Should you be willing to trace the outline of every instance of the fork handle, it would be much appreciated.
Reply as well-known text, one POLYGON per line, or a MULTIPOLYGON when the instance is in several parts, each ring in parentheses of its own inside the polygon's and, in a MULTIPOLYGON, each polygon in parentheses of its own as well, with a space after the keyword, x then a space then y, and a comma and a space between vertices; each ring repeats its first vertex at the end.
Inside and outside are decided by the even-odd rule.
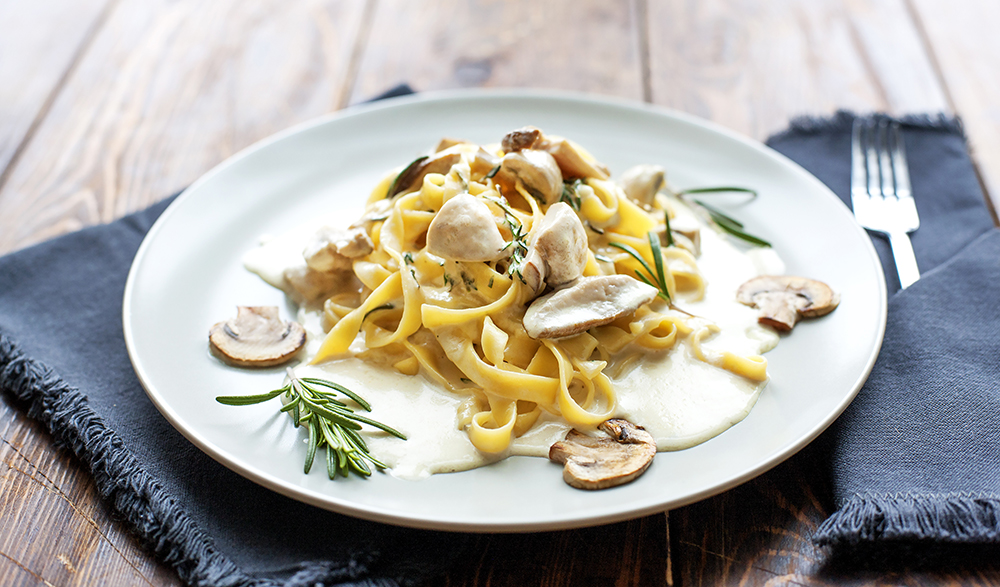
POLYGON ((904 232, 891 232, 888 235, 902 290, 904 289, 919 279, 920 274, 910 239, 908 233, 904 232))

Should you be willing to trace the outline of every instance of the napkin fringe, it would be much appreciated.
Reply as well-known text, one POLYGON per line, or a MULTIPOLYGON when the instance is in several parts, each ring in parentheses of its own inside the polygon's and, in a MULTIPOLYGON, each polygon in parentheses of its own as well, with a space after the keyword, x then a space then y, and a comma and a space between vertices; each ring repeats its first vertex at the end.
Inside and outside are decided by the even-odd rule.
POLYGON ((0 388, 28 406, 28 416, 41 422, 52 435, 57 446, 69 449, 81 459, 91 471, 99 494, 122 515, 145 545, 154 551, 157 557, 174 567, 181 579, 192 585, 248 586, 261 584, 240 571, 235 565, 216 550, 211 543, 147 471, 142 468, 117 434, 110 430, 89 404, 85 396, 70 386, 47 367, 26 357, 5 333, 0 333, 0 388))
POLYGON ((957 134, 966 140, 963 122, 960 118, 943 113, 929 114, 910 114, 894 117, 879 113, 860 114, 847 110, 839 110, 831 116, 800 116, 793 119, 788 128, 768 138, 768 143, 785 138, 789 135, 814 134, 850 131, 855 119, 872 117, 895 121, 905 126, 930 130, 935 130, 957 134))
POLYGON ((915 540, 973 544, 994 543, 1000 540, 1000 500, 996 496, 978 497, 974 494, 926 495, 897 494, 893 495, 868 495, 851 498, 819 527, 812 540, 819 546, 852 546, 862 542, 915 540))
POLYGON ((367 578, 371 571, 364 560, 355 556, 345 564, 305 564, 298 566, 286 581, 250 577, 215 548, 211 541, 161 486, 140 464, 121 439, 90 406, 86 397, 59 377, 48 367, 27 357, 5 333, 0 332, 0 390, 11 394, 26 406, 28 416, 42 423, 53 437, 57 447, 69 449, 83 461, 92 473, 98 494, 122 516, 145 546, 152 550, 159 559, 173 567, 184 582, 192 586, 245 587, 336 585, 343 587, 397 587, 406 582, 393 579, 367 578))

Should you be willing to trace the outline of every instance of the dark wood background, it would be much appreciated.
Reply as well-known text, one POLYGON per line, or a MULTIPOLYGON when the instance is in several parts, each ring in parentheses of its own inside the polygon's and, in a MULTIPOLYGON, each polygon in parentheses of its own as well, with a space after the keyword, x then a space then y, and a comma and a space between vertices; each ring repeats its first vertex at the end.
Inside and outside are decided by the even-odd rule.
MULTIPOLYGON (((364 100, 402 81, 419 90, 465 87, 531 87, 581 91, 645 101, 695 114, 761 140, 799 114, 828 114, 837 109, 954 113, 963 117, 987 198, 1000 203, 1000 4, 994 0, 476 0, 6 0, 0 10, 0 254, 138 210, 179 189, 239 149, 290 125, 364 100)), ((451 586, 588 585, 753 585, 1000 584, 1000 568, 987 557, 926 570, 919 563, 848 573, 808 539, 831 510, 818 449, 814 445, 769 473, 717 497, 672 512, 600 528, 519 536, 487 535, 478 537, 478 556, 455 569, 446 582, 451 586)), ((151 558, 98 498, 91 480, 71 454, 54 448, 50 437, 0 394, 0 582, 5 585, 177 585, 174 570, 151 558)))

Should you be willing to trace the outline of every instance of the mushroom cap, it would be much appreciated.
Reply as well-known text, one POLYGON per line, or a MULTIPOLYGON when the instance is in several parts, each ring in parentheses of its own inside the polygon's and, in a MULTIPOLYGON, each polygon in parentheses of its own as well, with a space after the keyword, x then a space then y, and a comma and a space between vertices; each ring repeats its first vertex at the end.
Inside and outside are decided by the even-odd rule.
POLYGON ((562 173, 554 158, 548 152, 531 149, 525 149, 509 153, 502 157, 500 171, 495 175, 495 180, 500 183, 504 191, 509 194, 513 192, 517 180, 521 181, 525 189, 535 197, 546 204, 551 204, 561 199, 563 187, 562 173))
POLYGON ((657 289, 626 275, 615 275, 582 277, 570 286, 538 298, 528 308, 523 319, 523 324, 528 335, 535 339, 546 338, 559 338, 581 333, 594 327, 607 324, 633 311, 656 298, 657 289))
POLYGON ((665 180, 665 171, 663 167, 658 165, 643 164, 635 166, 629 169, 618 179, 617 183, 623 190, 628 198, 642 206, 648 206, 652 204, 656 195, 663 185, 665 180))
POLYGON ((475 262, 496 260, 504 256, 506 243, 488 206, 481 199, 465 192, 451 198, 443 205, 429 225, 427 232, 426 243, 428 252, 450 260, 475 262))
POLYGON ((531 126, 526 126, 510 132, 504 136, 501 142, 501 148, 506 153, 529 149, 542 137, 542 132, 538 128, 531 126))
POLYGON ((567 484, 580 489, 596 490, 625 484, 640 476, 651 464, 656 453, 655 440, 643 428, 625 420, 615 418, 603 422, 599 427, 609 437, 592 437, 571 429, 565 440, 554 443, 550 448, 549 457, 553 462, 564 464, 563 477, 567 484))
POLYGON ((589 245, 586 231, 578 216, 569 205, 563 202, 558 202, 549 207, 534 234, 531 246, 544 261, 544 281, 554 288, 574 280, 581 276, 588 260, 589 245))
POLYGON ((291 359, 305 344, 306 334, 304 328, 296 322, 280 320, 277 306, 239 306, 237 316, 226 321, 213 325, 209 333, 209 340, 212 350, 227 363, 247 367, 268 367, 281 364, 291 359))
POLYGON ((759 322, 781 331, 790 331, 801 317, 808 318, 821 316, 829 313, 835 309, 839 303, 839 296, 825 283, 805 277, 764 275, 750 279, 737 289, 737 299, 740 303, 760 309, 759 322))

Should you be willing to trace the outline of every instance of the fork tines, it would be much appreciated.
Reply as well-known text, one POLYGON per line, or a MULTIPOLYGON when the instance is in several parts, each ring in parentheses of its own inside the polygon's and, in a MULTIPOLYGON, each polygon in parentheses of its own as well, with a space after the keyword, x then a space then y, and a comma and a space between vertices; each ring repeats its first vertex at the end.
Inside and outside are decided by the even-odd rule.
POLYGON ((867 229, 886 234, 889 238, 900 279, 901 287, 905 288, 920 277, 908 235, 919 227, 919 221, 912 195, 907 161, 898 123, 880 117, 855 120, 852 132, 852 167, 851 188, 852 204, 856 218, 867 229))

